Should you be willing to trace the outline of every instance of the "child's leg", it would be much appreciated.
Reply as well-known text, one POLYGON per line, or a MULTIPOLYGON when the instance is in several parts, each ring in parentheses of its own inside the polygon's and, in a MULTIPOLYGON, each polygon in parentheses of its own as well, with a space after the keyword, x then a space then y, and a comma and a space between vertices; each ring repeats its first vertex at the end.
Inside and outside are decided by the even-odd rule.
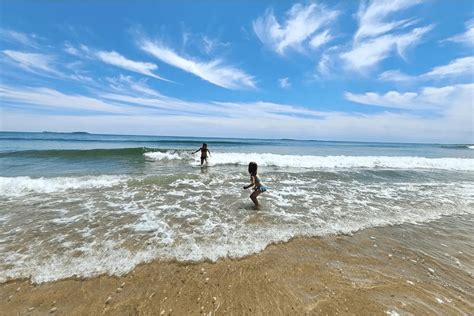
POLYGON ((201 165, 203 165, 205 158, 201 157, 201 165))
POLYGON ((259 204, 257 198, 261 193, 259 190, 255 190, 250 196, 251 199, 254 203, 256 208, 258 208, 259 204))

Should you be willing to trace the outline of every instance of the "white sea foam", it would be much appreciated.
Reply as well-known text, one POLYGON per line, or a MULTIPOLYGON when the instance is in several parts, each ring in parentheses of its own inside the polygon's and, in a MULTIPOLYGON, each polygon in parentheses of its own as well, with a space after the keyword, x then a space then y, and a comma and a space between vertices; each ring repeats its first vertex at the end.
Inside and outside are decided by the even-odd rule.
POLYGON ((468 145, 467 147, 470 149, 474 149, 474 145, 468 145))
POLYGON ((99 176, 66 177, 46 178, 16 177, 0 177, 0 196, 21 196, 33 193, 44 193, 63 192, 67 190, 88 189, 106 187, 111 187, 127 180, 127 177, 123 176, 114 176, 103 175, 99 176))
POLYGON ((474 159, 458 158, 436 158, 414 157, 371 156, 321 156, 299 155, 285 155, 266 153, 214 153, 210 162, 215 165, 224 164, 233 164, 246 165, 251 161, 255 161, 262 166, 270 166, 319 169, 330 168, 378 168, 401 169, 438 169, 468 171, 474 171, 474 159))
MULTIPOLYGON (((302 155, 287 155, 267 153, 260 153, 214 152, 209 159, 209 165, 246 165, 251 161, 255 161, 261 166, 268 166, 313 169, 330 169, 341 168, 345 169, 356 168, 376 168, 399 169, 433 169, 467 171, 474 171, 474 159, 464 158, 431 158, 411 156, 404 156, 400 157, 392 156, 324 156, 302 155)), ((190 160, 192 164, 198 164, 198 157, 192 157, 186 153, 170 152, 152 152, 143 154, 148 158, 156 161, 169 160, 190 160)))
POLYGON ((166 152, 150 152, 144 153, 144 156, 149 159, 154 160, 160 161, 163 160, 180 160, 191 157, 187 154, 184 152, 168 151, 166 152))
MULTIPOLYGON (((260 252, 271 243, 286 241, 297 236, 323 236, 329 234, 348 234, 365 228, 408 223, 423 223, 447 215, 474 214, 474 183, 465 181, 439 181, 419 182, 406 181, 366 182, 345 178, 322 181, 310 173, 293 174, 278 172, 265 176, 273 181, 271 189, 262 195, 262 211, 252 211, 247 191, 242 190, 242 174, 222 173, 216 170, 208 174, 199 173, 165 182, 157 181, 156 176, 120 183, 128 178, 117 176, 117 185, 105 190, 97 190, 95 185, 84 186, 86 179, 102 179, 103 175, 91 178, 66 178, 71 184, 80 179, 84 190, 71 190, 64 194, 41 194, 41 207, 39 212, 37 196, 31 195, 8 199, 0 199, 0 216, 5 211, 8 215, 0 226, 0 240, 15 240, 10 249, 2 251, 0 262, 0 282, 18 278, 29 278, 38 283, 76 276, 90 277, 102 274, 121 275, 130 271, 138 264, 156 259, 175 259, 180 261, 217 260, 224 257, 236 258, 260 252), (29 232, 42 232, 32 240, 29 232)), ((50 178, 54 182, 59 178, 50 178)))

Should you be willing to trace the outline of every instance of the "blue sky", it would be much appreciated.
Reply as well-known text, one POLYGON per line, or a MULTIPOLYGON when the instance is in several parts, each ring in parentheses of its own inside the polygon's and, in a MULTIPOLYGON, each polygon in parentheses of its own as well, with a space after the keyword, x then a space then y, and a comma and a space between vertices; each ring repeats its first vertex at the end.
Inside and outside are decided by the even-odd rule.
POLYGON ((473 118, 474 58, 474 5, 473 1, 409 0, 386 1, 159 1, 0 1, 0 129, 12 131, 85 131, 97 133, 345 140, 474 143, 473 118))

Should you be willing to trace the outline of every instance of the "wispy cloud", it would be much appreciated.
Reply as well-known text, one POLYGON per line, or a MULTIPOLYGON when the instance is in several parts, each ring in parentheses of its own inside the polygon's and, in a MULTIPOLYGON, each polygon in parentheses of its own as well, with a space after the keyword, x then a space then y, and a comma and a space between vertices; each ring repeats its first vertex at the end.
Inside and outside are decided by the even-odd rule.
POLYGON ((82 55, 80 49, 75 47, 68 42, 67 41, 64 45, 64 51, 71 55, 73 55, 79 57, 82 55))
POLYGON ((310 47, 315 48, 315 49, 320 47, 324 45, 333 39, 333 36, 331 35, 329 30, 326 30, 316 35, 311 39, 309 43, 310 47))
POLYGON ((94 83, 94 79, 75 66, 76 63, 63 63, 65 62, 56 56, 47 54, 24 52, 9 50, 5 50, 1 52, 8 58, 3 60, 9 64, 22 69, 30 73, 43 77, 69 81, 71 80, 79 82, 92 84, 94 83))
POLYGON ((9 29, 1 28, 0 29, 0 40, 1 40, 13 43, 17 43, 21 44, 25 46, 32 47, 34 48, 38 46, 37 40, 37 36, 34 34, 28 34, 9 29))
POLYGON ((387 21, 390 16, 401 11, 422 3, 425 0, 394 0, 389 2, 381 0, 373 0, 369 2, 365 1, 361 2, 357 15, 357 17, 359 24, 358 29, 354 36, 354 40, 357 42, 362 40, 365 38, 373 38, 393 31, 399 29, 403 29, 413 24, 417 20, 411 19, 406 19, 398 20, 394 19, 387 21))
POLYGON ((226 42, 223 42, 217 39, 205 35, 203 36, 202 37, 202 44, 203 50, 207 55, 211 55, 221 48, 225 48, 230 46, 230 43, 226 42))
POLYGON ((474 97, 474 84, 470 83, 471 84, 463 84, 440 87, 425 87, 417 92, 407 92, 401 93, 397 91, 390 91, 384 94, 369 92, 362 94, 356 94, 348 92, 345 93, 345 98, 350 101, 362 104, 410 110, 431 109, 443 111, 451 107, 448 105, 455 100, 461 98, 465 104, 472 106, 472 101, 474 97))
POLYGON ((71 55, 82 58, 91 59, 96 59, 106 64, 114 66, 128 71, 137 73, 157 79, 171 82, 173 82, 154 73, 159 68, 156 64, 149 62, 136 61, 128 58, 115 51, 109 51, 99 50, 82 44, 75 46, 67 42, 64 45, 64 51, 71 55))
POLYGON ((4 50, 3 53, 5 55, 18 66, 28 71, 37 73, 59 75, 59 72, 53 68, 52 64, 54 60, 53 56, 43 54, 35 53, 31 53, 9 50, 4 50))
POLYGON ((467 75, 474 76, 474 56, 468 56, 470 57, 459 58, 452 61, 449 64, 435 67, 430 71, 422 75, 423 77, 439 79, 447 77, 467 75))
POLYGON ((403 73, 398 70, 388 70, 380 74, 378 78, 383 81, 403 82, 407 82, 418 79, 416 78, 418 77, 408 75, 403 73))
POLYGON ((466 29, 464 33, 458 34, 454 36, 447 39, 447 41, 450 41, 463 44, 469 47, 474 47, 474 18, 469 20, 465 23, 465 27, 466 29))
POLYGON ((286 77, 278 79, 278 82, 281 88, 287 88, 291 87, 291 85, 290 81, 288 77, 286 77))
POLYGON ((250 75, 238 68, 225 64, 223 60, 217 59, 206 62, 198 61, 194 59, 181 56, 171 49, 158 42, 154 42, 144 39, 139 44, 141 49, 151 55, 168 64, 197 76, 204 80, 221 87, 229 89, 256 88, 256 84, 253 76, 250 75))
POLYGON ((130 76, 125 76, 120 73, 119 77, 110 77, 105 79, 109 82, 109 86, 114 90, 123 93, 127 94, 127 92, 132 91, 135 93, 137 92, 139 93, 157 97, 161 96, 161 94, 148 86, 146 83, 146 80, 142 80, 136 81, 130 76))
POLYGON ((427 27, 416 28, 409 32, 399 35, 386 35, 360 42, 353 47, 353 49, 340 55, 342 59, 346 62, 346 66, 357 71, 364 71, 369 69, 388 57, 394 52, 397 52, 402 57, 407 49, 417 44, 424 34, 431 30, 433 26, 425 26, 427 27))
POLYGON ((262 43, 266 45, 279 54, 283 55, 290 49, 301 51, 308 47, 317 48, 329 42, 332 38, 329 34, 328 25, 336 19, 339 14, 337 10, 331 10, 322 5, 312 3, 307 5, 297 4, 293 5, 286 13, 286 19, 279 23, 272 10, 267 10, 264 15, 257 18, 253 23, 253 27, 254 31, 262 43))
POLYGON ((340 56, 345 63, 346 67, 350 69, 362 72, 372 68, 395 52, 404 57, 406 50, 418 44, 425 34, 429 32, 433 27, 432 25, 412 28, 419 21, 412 19, 390 19, 394 14, 423 2, 419 0, 394 0, 389 2, 378 0, 374 0, 368 3, 364 2, 360 7, 357 15, 359 27, 354 36, 352 47, 349 51, 341 53, 340 56))
POLYGON ((168 81, 170 81, 157 75, 152 72, 158 68, 156 64, 145 62, 135 61, 128 59, 120 54, 114 51, 97 51, 94 55, 100 60, 105 63, 124 69, 130 71, 138 73, 158 79, 168 81))
POLYGON ((39 109, 53 107, 65 109, 81 109, 97 112, 93 114, 82 111, 70 112, 58 111, 53 114, 17 111, 13 108, 2 108, 2 128, 6 130, 36 131, 45 130, 78 131, 87 126, 87 131, 105 133, 118 133, 174 135, 198 135, 202 136, 215 135, 234 137, 269 137, 273 138, 284 137, 315 139, 402 141, 470 142, 473 136, 472 119, 472 86, 455 86, 435 91, 424 90, 406 98, 405 103, 413 102, 419 94, 447 102, 437 107, 442 110, 438 116, 424 117, 411 112, 397 113, 388 112, 362 113, 322 112, 290 105, 258 101, 245 103, 239 102, 192 102, 166 97, 136 97, 129 95, 115 94, 91 96, 73 95, 46 88, 17 88, 0 86, 0 96, 4 103, 33 105, 39 109), (242 129, 243 125, 253 127, 250 129, 242 129), (440 137, 440 128, 443 132, 440 137))
POLYGON ((66 94, 56 90, 48 88, 20 88, 2 85, 0 85, 0 98, 5 102, 12 102, 18 104, 38 106, 38 110, 42 108, 71 109, 86 111, 117 113, 125 114, 130 112, 127 108, 119 105, 106 102, 87 96, 66 94))
POLYGON ((391 70, 383 72, 379 77, 379 79, 386 81, 406 82, 418 80, 440 80, 448 78, 461 77, 468 77, 473 78, 474 74, 474 56, 469 56, 455 59, 445 65, 438 66, 427 72, 417 76, 411 76, 403 73, 398 70, 391 70))

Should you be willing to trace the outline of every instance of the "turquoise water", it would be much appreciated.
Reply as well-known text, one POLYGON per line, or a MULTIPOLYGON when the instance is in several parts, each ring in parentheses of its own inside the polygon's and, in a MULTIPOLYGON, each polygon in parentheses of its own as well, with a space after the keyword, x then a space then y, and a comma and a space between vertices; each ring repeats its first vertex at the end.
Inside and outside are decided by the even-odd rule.
POLYGON ((474 150, 472 144, 408 144, 213 138, 98 135, 79 133, 21 133, 1 132, 0 138, 0 282, 16 278, 30 277, 35 283, 73 276, 87 277, 103 273, 116 274, 126 273, 140 263, 156 259, 195 260, 216 260, 223 257, 240 257, 261 251, 270 243, 284 241, 297 236, 323 236, 329 234, 346 234, 370 227, 427 222, 443 217, 456 218, 474 215, 474 150), (241 188, 250 182, 246 169, 249 161, 258 162, 260 177, 269 190, 260 196, 262 208, 255 212, 248 197, 251 191, 241 188), (211 154, 208 165, 199 167, 199 154, 191 155, 204 142, 208 143, 211 154))

